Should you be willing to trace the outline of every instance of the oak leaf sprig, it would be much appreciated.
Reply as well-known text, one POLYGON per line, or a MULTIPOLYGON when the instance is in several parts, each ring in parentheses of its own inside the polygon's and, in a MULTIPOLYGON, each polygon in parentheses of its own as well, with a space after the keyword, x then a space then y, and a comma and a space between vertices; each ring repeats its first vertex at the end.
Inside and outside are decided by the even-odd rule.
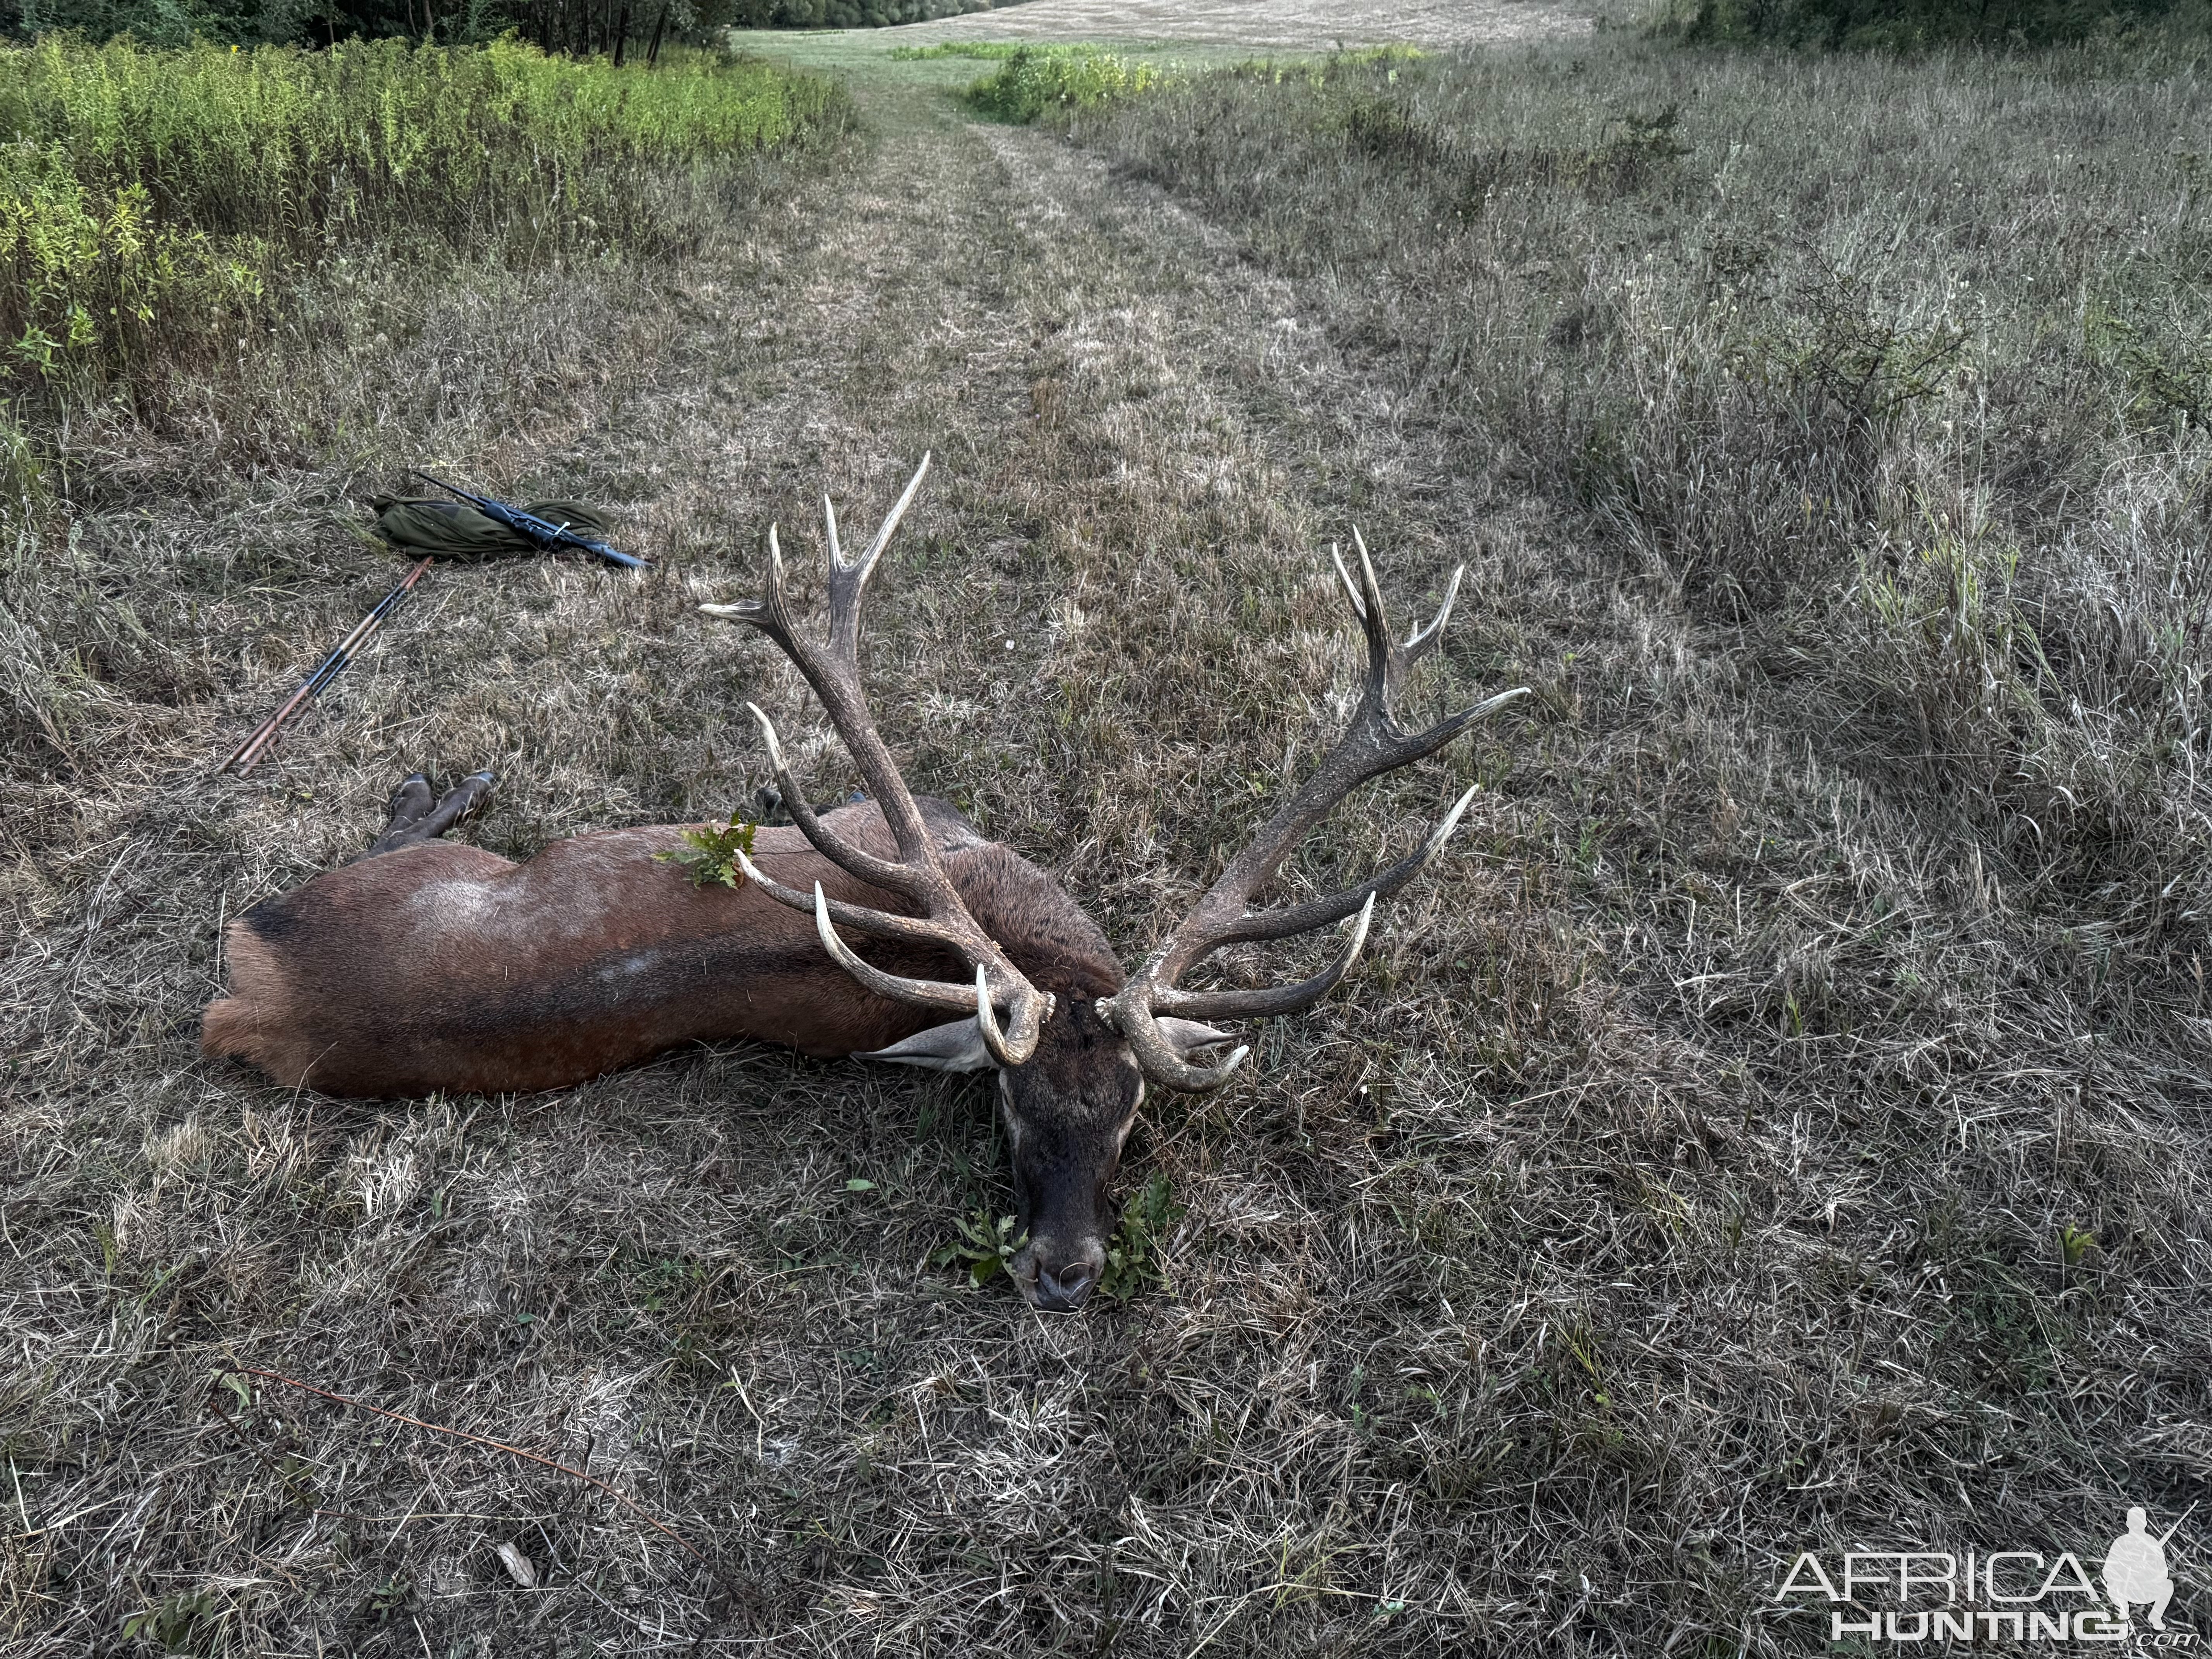
POLYGON ((726 827, 711 824, 700 830, 685 829, 682 833, 683 847, 654 854, 656 861, 672 862, 684 867, 696 887, 718 883, 733 890, 742 887, 746 880, 738 862, 739 854, 750 857, 758 825, 733 811, 726 827))

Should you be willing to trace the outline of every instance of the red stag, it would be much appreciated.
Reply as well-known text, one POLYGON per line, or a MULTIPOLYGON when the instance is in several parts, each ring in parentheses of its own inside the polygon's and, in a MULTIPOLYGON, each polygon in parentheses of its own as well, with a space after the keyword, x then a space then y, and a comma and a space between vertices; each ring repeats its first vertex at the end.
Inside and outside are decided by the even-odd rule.
POLYGON ((233 994, 205 1011, 204 1050, 248 1060, 283 1083, 349 1097, 542 1090, 570 1084, 686 1042, 750 1036, 809 1053, 996 1073, 1026 1246, 1014 1274, 1037 1308, 1073 1310, 1097 1283, 1111 1219, 1106 1192, 1148 1082, 1188 1092, 1218 1087, 1249 1052, 1241 1045, 1217 1065, 1195 1058, 1230 1037, 1203 1022, 1284 1014, 1308 1007, 1338 982, 1362 949, 1375 906, 1415 878, 1450 836, 1474 792, 1462 795, 1420 848, 1357 887, 1279 908, 1249 908, 1293 848, 1355 787, 1431 753, 1517 695, 1506 691, 1413 735, 1397 728, 1388 705, 1410 669, 1440 638, 1460 578, 1430 626, 1396 642, 1364 543, 1355 580, 1339 556, 1335 566, 1367 644, 1366 682, 1346 733, 1133 976, 1125 975, 1103 933, 1048 873, 981 834, 950 804, 912 794, 872 720, 857 660, 863 594, 882 551, 927 471, 927 458, 863 554, 846 561, 827 502, 830 629, 816 641, 793 626, 774 528, 763 599, 703 610, 762 629, 798 667, 847 744, 873 798, 817 814, 807 806, 766 715, 752 708, 795 828, 763 828, 737 890, 699 886, 657 855, 678 848, 684 825, 597 831, 552 843, 522 865, 439 837, 482 800, 493 781, 478 773, 436 803, 419 775, 400 787, 387 828, 362 858, 248 909, 227 933, 233 994), (1348 919, 1351 937, 1322 973, 1273 989, 1191 990, 1180 981, 1223 946, 1302 934, 1348 919), (847 945, 840 928, 872 939, 866 957, 847 945))

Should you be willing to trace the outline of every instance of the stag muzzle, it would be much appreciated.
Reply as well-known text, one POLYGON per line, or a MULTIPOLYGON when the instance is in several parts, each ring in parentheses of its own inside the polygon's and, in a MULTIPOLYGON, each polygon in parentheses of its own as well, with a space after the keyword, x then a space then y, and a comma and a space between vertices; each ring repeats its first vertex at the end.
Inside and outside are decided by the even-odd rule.
POLYGON ((1080 1309, 1097 1288, 1103 1277, 1106 1255, 1103 1241, 1091 1241, 1068 1253, 1053 1251, 1041 1252, 1034 1246, 1024 1250, 1013 1263, 1012 1275, 1030 1304, 1042 1311, 1069 1314, 1080 1309), (1057 1267, 1044 1265, 1048 1258, 1057 1255, 1063 1258, 1057 1267))

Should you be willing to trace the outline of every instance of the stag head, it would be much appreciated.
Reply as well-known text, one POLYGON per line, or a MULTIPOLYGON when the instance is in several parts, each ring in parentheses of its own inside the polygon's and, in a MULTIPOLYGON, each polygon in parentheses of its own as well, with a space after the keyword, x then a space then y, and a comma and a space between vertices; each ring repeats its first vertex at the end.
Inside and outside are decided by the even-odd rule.
POLYGON ((1352 965, 1365 943, 1376 906, 1415 878, 1452 834, 1476 792, 1462 793, 1420 848, 1365 882, 1321 898, 1255 911, 1251 903, 1305 836, 1360 784, 1432 753, 1527 689, 1498 694, 1414 734, 1398 729, 1389 704, 1407 674, 1442 637, 1462 573, 1456 570, 1437 617, 1401 642, 1392 639, 1370 557, 1355 529, 1356 579, 1334 546, 1330 556, 1368 649, 1362 696, 1340 740, 1266 822, 1164 942, 1125 981, 1100 982, 1095 963, 1105 952, 1076 952, 1063 964, 1033 951, 1025 974, 975 919, 947 872, 939 842, 875 727, 861 689, 857 658, 862 598, 873 568, 929 469, 927 456, 864 552, 848 562, 840 547, 834 509, 824 498, 830 620, 826 641, 801 636, 790 617, 776 528, 769 528, 767 592, 761 599, 701 609, 766 632, 807 679, 855 760, 889 826, 899 856, 884 859, 833 831, 807 807, 768 716, 750 703, 793 820, 818 852, 856 878, 919 907, 919 916, 852 904, 776 884, 744 858, 744 874, 771 898, 813 915, 823 950, 865 988, 886 998, 957 1016, 890 1047, 859 1056, 949 1071, 995 1071, 1026 1246, 1009 1267, 1030 1302, 1048 1311, 1073 1311, 1101 1278, 1113 1218, 1107 1192, 1148 1084, 1188 1093, 1219 1088, 1250 1054, 1243 1044, 1213 1064, 1200 1058, 1235 1040, 1207 1022, 1299 1012, 1324 996, 1352 965), (1187 991, 1180 981, 1215 952, 1231 945, 1279 939, 1349 921, 1345 944, 1324 969, 1304 981, 1263 989, 1187 991), (949 949, 975 971, 973 984, 903 977, 871 964, 846 945, 840 928, 949 949))

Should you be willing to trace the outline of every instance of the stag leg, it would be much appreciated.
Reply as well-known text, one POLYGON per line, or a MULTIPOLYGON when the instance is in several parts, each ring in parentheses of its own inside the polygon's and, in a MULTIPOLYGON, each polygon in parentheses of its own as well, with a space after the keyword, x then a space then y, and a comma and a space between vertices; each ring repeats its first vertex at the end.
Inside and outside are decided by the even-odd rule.
POLYGON ((441 797, 434 798, 428 780, 419 773, 410 774, 392 797, 388 825, 362 857, 370 857, 439 837, 478 811, 495 787, 495 775, 487 769, 471 775, 441 797))

